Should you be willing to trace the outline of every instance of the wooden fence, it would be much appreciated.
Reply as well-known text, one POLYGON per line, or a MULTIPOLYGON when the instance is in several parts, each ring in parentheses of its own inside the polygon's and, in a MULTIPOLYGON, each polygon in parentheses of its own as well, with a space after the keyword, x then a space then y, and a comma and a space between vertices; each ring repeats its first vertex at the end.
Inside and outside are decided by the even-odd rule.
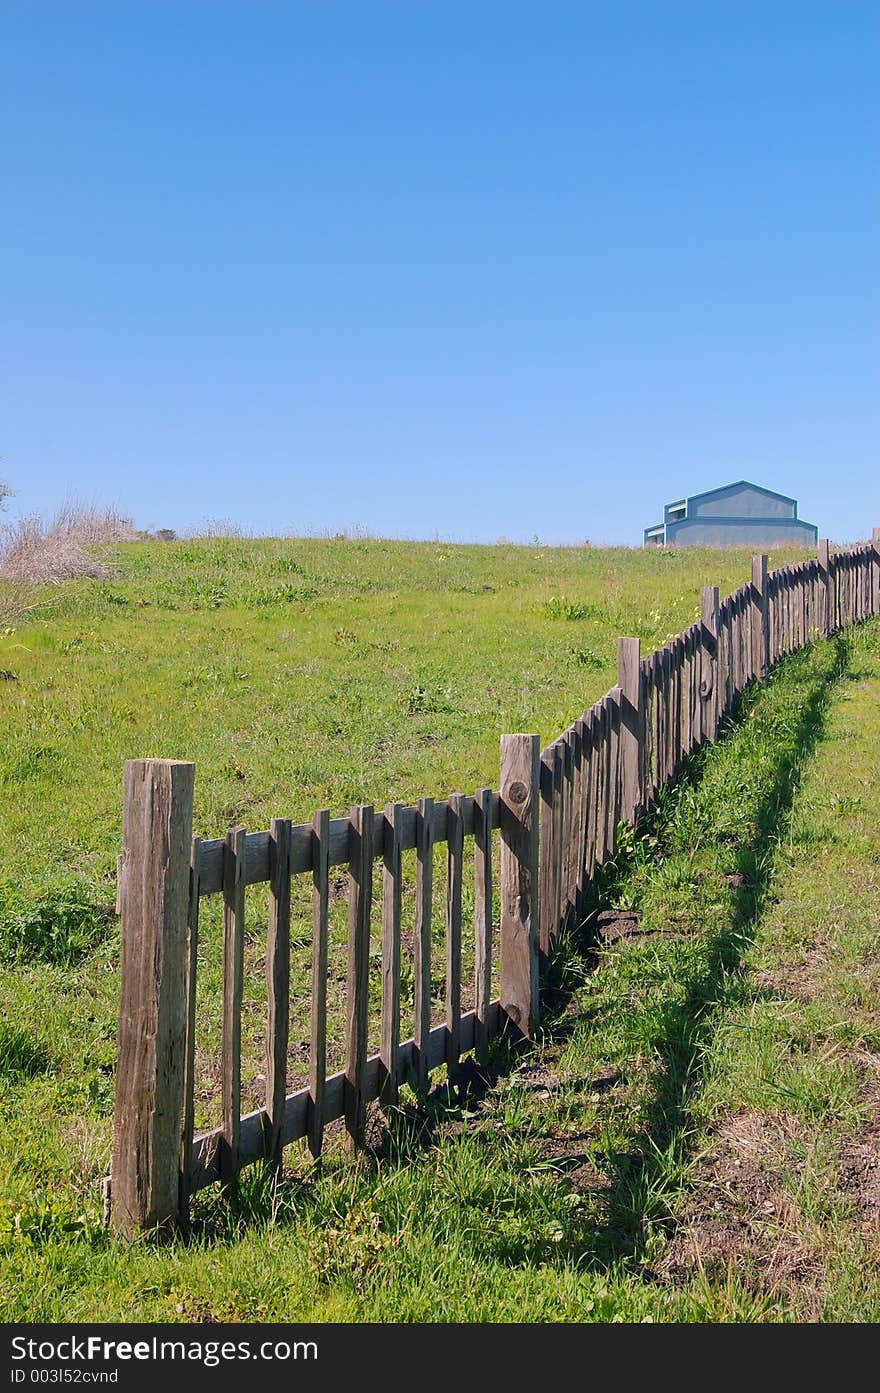
POLYGON ((499 789, 404 805, 354 807, 348 816, 332 819, 324 809, 304 824, 274 818, 268 832, 247 833, 240 825, 212 842, 192 836, 194 764, 144 759, 126 762, 118 905, 122 920, 121 988, 110 1219, 121 1233, 187 1222, 190 1194, 214 1182, 233 1183, 242 1167, 263 1157, 279 1162, 283 1146, 303 1137, 317 1158, 326 1124, 342 1118, 353 1148, 363 1144, 367 1104, 395 1105, 402 1080, 422 1084, 443 1063, 453 1078, 467 1052, 485 1062, 490 1038, 507 1029, 532 1037, 539 1019, 540 962, 570 916, 587 912, 595 870, 614 855, 619 824, 634 826, 694 749, 712 740, 742 691, 787 653, 880 612, 880 528, 870 542, 834 554, 820 541, 817 558, 768 573, 766 556, 754 557, 751 580, 720 602, 716 586, 702 589, 700 619, 660 650, 642 658, 638 638, 619 639, 617 684, 543 751, 537 735, 502 735, 499 789), (215 1129, 194 1136, 195 1004, 200 902, 207 896, 223 896, 222 1121, 215 1129), (265 1105, 241 1116, 241 1018, 246 888, 269 883, 265 1105), (287 1094, 292 876, 311 877, 313 922, 309 1085, 287 1094), (348 900, 345 1069, 327 1075, 328 911, 331 867, 346 867, 348 900), (401 856, 416 852, 413 1015, 411 1035, 401 1041, 401 856), (434 847, 446 845, 445 950, 445 1020, 432 1028, 430 1010, 434 847), (382 864, 381 1039, 379 1054, 367 1055, 368 982, 374 860, 382 864), (462 1012, 463 884, 467 847, 472 863, 474 909, 467 933, 474 952, 474 1009, 462 1012), (493 924, 493 843, 500 841, 500 917, 493 924), (500 995, 490 1000, 493 956, 499 954, 500 995))

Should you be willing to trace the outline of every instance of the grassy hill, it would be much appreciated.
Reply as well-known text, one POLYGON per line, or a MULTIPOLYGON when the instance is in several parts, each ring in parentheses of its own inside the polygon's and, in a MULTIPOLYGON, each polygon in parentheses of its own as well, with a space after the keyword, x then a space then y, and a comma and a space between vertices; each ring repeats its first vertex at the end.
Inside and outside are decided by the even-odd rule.
MULTIPOLYGON (((500 734, 531 729, 548 741, 616 681, 616 643, 620 633, 640 635, 647 652, 694 620, 701 585, 711 578, 726 594, 750 571, 747 553, 456 546, 350 540, 251 540, 217 537, 170 543, 120 545, 99 551, 110 577, 47 590, 30 623, 0 638, 0 668, 16 676, 0 684, 5 739, 0 757, 0 950, 8 960, 26 958, 31 972, 73 968, 91 944, 105 955, 108 978, 101 1006, 104 1063, 112 1059, 117 927, 111 913, 120 838, 122 766, 129 757, 189 758, 196 761, 195 831, 213 837, 239 821, 253 831, 268 827, 272 815, 304 820, 325 805, 335 816, 357 802, 404 801, 497 785, 500 734)), ((208 901, 203 913, 197 1126, 217 1125, 219 1100, 220 904, 208 901)), ((246 1109, 263 1103, 265 887, 248 893, 243 1089, 246 1109)), ((303 1080, 307 1059, 311 926, 309 885, 294 880, 290 1087, 303 1080)), ((330 984, 330 1064, 340 1066, 344 1034, 345 900, 333 902, 330 984)), ((442 1002, 442 915, 437 914, 436 995, 442 1002)), ((435 893, 439 909, 444 892, 442 848, 438 848, 435 893)), ((63 1040, 79 1034, 55 1009, 55 1029, 63 1040)))
MULTIPOLYGON (((290 1180, 273 1196, 257 1173, 244 1187, 239 1214, 204 1195, 197 1244, 163 1253, 145 1243, 128 1253, 100 1231, 96 1182, 108 1167, 119 948, 112 905, 124 758, 150 755, 196 759, 196 830, 214 836, 238 820, 257 830, 275 814, 304 819, 317 807, 445 794, 496 782, 500 733, 536 729, 546 741, 614 682, 617 635, 637 633, 648 651, 692 621, 704 582, 730 591, 748 575, 748 554, 335 541, 209 539, 108 549, 109 580, 75 582, 46 594, 26 623, 0 636, 2 721, 0 843, 0 1074, 6 1123, 0 1145, 0 1240, 7 1249, 0 1304, 5 1317, 314 1318, 726 1318, 863 1312, 872 1293, 857 1257, 840 1277, 854 1222, 839 1184, 843 1153, 871 1111, 864 1080, 878 1045, 864 975, 876 952, 876 917, 861 915, 829 980, 827 1010, 802 1001, 756 984, 813 932, 830 936, 827 906, 844 895, 841 876, 867 877, 877 810, 854 784, 869 772, 871 692, 880 681, 876 620, 854 644, 822 645, 797 659, 749 706, 755 716, 698 761, 605 889, 608 900, 636 904, 655 933, 594 960, 573 947, 557 963, 560 1011, 543 1049, 480 1102, 429 1108, 430 1137, 400 1132, 392 1158, 355 1169, 330 1157, 321 1176, 292 1153, 290 1180), (743 1124, 760 1158, 810 1154, 809 1169, 782 1169, 822 1233, 828 1187, 838 1239, 803 1260, 822 1274, 811 1284, 761 1281, 761 1245, 745 1277, 741 1249, 696 1264, 674 1246, 687 1227, 701 1153, 732 1117, 765 1109, 778 1120, 743 1124), (793 901, 798 934, 769 911, 781 895, 793 901), (827 720, 843 743, 821 766, 827 720), (831 837, 840 858, 828 880, 820 857, 831 837), (822 1098, 837 1102, 829 1133, 822 1098)), ((248 929, 252 1059, 259 1053, 262 904, 254 895, 248 929)), ((218 941, 208 925, 202 1011, 215 1006, 218 941)))
POLYGON ((750 573, 748 553, 456 546, 428 543, 210 538, 176 543, 124 545, 102 551, 111 579, 77 581, 48 592, 28 623, 0 636, 0 668, 17 679, 0 683, 2 815, 0 822, 0 862, 15 881, 33 889, 67 872, 107 900, 119 841, 122 763, 132 757, 191 758, 197 762, 196 824, 201 835, 219 835, 239 819, 253 829, 267 826, 272 814, 308 818, 314 809, 444 794, 497 781, 499 734, 509 730, 536 730, 548 741, 616 680, 616 639, 622 633, 639 635, 647 652, 694 620, 702 583, 718 583, 724 595, 750 573))

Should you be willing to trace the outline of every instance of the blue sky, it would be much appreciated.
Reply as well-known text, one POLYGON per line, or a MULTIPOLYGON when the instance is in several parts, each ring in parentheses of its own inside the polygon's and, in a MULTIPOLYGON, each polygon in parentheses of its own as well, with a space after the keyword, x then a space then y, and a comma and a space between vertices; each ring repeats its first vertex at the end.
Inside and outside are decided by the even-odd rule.
POLYGON ((315 0, 311 3, 91 3, 0 5, 0 324, 0 473, 17 491, 14 510, 51 510, 68 494, 121 506, 143 527, 197 528, 208 519, 230 519, 257 533, 362 530, 385 536, 634 543, 671 498, 743 477, 798 497, 802 515, 839 541, 863 536, 880 522, 878 467, 880 4, 765 0, 532 0, 315 0))

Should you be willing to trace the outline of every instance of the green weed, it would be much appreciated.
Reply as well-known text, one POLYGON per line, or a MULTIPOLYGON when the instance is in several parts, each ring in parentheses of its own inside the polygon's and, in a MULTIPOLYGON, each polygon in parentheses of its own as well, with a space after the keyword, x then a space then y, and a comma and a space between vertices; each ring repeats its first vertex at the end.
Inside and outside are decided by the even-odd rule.
POLYGON ((92 902, 88 889, 80 880, 70 877, 47 887, 36 897, 28 897, 19 888, 9 882, 0 882, 0 961, 10 964, 41 962, 58 967, 72 967, 108 936, 111 919, 109 910, 92 902))

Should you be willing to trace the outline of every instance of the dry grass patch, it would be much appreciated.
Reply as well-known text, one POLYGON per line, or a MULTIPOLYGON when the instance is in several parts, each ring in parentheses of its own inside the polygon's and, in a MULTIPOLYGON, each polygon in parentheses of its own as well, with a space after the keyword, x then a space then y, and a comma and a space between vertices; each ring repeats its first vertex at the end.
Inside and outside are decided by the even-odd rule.
POLYGON ((19 608, 28 593, 20 588, 40 584, 59 584, 71 579, 107 576, 106 568, 86 549, 97 545, 133 540, 136 536, 131 521, 112 508, 102 510, 67 502, 49 523, 37 515, 26 516, 7 526, 0 535, 0 579, 11 587, 2 602, 5 609, 15 598, 15 587, 19 588, 18 599, 19 608))
POLYGON ((800 1304, 814 1315, 818 1312, 818 1294, 825 1271, 820 1230, 803 1213, 791 1191, 802 1184, 810 1167, 815 1143, 804 1134, 802 1121, 784 1113, 743 1111, 727 1118, 713 1131, 711 1147, 695 1165, 690 1199, 674 1236, 657 1267, 658 1274, 672 1281, 683 1281, 698 1272, 718 1281, 734 1270, 762 1292, 775 1295, 784 1290, 790 1297, 799 1288, 800 1304))

